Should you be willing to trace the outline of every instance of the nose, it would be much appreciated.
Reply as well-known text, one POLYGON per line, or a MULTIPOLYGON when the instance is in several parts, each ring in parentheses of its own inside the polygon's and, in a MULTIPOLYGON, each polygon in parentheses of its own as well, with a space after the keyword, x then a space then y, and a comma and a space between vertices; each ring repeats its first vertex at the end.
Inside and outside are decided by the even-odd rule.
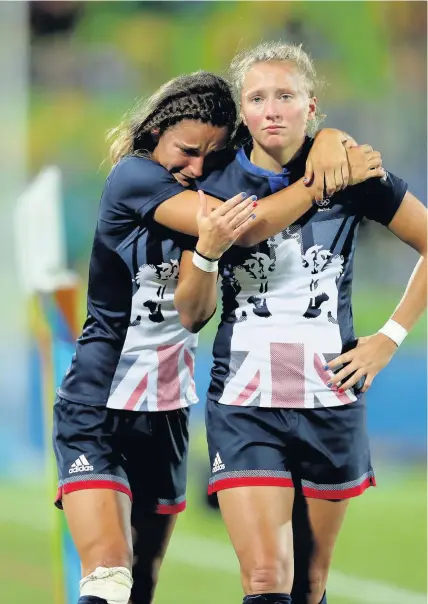
POLYGON ((280 116, 280 111, 279 111, 277 99, 271 99, 266 102, 265 107, 265 115, 267 119, 273 119, 277 120, 280 116))
POLYGON ((191 173, 193 178, 197 178, 201 176, 203 172, 204 158, 205 157, 193 157, 195 158, 191 158, 191 160, 189 163, 189 169, 191 173))

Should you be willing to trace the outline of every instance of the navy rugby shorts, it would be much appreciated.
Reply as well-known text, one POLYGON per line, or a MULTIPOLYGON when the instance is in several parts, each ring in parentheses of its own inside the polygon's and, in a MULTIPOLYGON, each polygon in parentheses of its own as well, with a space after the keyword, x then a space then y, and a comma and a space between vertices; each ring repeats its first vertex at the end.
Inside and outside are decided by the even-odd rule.
POLYGON ((336 407, 308 409, 292 409, 231 406, 209 401, 206 407, 206 423, 211 469, 211 475, 208 490, 209 494, 225 489, 242 486, 274 486, 295 487, 307 497, 334 500, 346 499, 362 494, 368 487, 377 485, 371 463, 366 421, 366 411, 364 402, 359 400, 350 404, 336 407))
POLYGON ((186 509, 186 492, 189 408, 162 412, 136 412, 98 407, 76 403, 57 397, 54 407, 53 432, 53 443, 59 478, 59 484, 55 505, 62 508, 62 495, 78 490, 98 488, 117 490, 127 494, 138 508, 160 514, 174 514, 186 509))

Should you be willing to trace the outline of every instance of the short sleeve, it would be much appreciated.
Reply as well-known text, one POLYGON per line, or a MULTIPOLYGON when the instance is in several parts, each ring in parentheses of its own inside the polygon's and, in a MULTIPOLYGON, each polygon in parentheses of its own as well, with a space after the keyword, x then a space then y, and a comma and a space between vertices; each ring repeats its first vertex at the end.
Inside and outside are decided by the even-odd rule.
POLYGON ((386 226, 391 222, 395 214, 400 206, 407 191, 408 185, 405 181, 391 173, 387 172, 386 178, 372 178, 360 184, 355 186, 360 207, 363 214, 368 219, 376 221, 386 226))
POLYGON ((186 190, 173 176, 168 170, 156 162, 144 157, 128 156, 120 161, 112 170, 107 180, 101 201, 100 217, 109 222, 118 222, 145 217, 164 201, 186 190))

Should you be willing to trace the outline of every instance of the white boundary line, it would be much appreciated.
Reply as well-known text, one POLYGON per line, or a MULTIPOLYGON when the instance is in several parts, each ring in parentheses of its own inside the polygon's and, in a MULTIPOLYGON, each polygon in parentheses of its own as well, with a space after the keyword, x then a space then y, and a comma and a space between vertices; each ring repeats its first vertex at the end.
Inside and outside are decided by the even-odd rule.
MULTIPOLYGON (((181 534, 178 530, 173 536, 165 558, 184 564, 201 568, 233 573, 239 582, 239 567, 234 553, 230 545, 211 539, 181 534)), ((355 577, 336 571, 331 571, 329 577, 328 592, 332 595, 348 599, 349 601, 367 604, 427 604, 427 595, 410 591, 383 582, 355 577)))

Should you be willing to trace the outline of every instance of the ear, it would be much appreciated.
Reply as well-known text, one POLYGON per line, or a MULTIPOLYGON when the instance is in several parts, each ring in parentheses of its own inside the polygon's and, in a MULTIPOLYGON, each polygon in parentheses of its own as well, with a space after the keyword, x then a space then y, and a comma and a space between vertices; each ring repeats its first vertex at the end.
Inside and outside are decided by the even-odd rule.
POLYGON ((317 105, 317 97, 310 97, 309 99, 308 112, 308 120, 312 120, 315 118, 317 105))
POLYGON ((160 129, 158 128, 154 128, 151 130, 151 134, 155 142, 159 142, 158 141, 160 137, 160 129))
POLYGON ((240 119, 245 126, 247 126, 247 124, 245 118, 241 112, 240 115, 240 119))

